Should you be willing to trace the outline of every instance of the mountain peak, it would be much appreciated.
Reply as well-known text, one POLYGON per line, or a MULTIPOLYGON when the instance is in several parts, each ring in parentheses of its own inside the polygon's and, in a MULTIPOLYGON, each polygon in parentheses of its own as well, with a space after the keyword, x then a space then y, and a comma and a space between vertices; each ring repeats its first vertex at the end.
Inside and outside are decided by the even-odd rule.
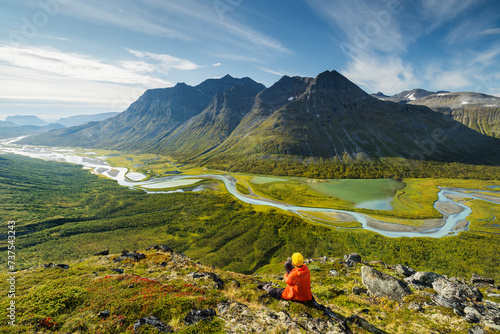
POLYGON ((321 91, 325 90, 330 92, 335 91, 343 94, 347 93, 352 96, 356 95, 362 97, 368 96, 369 95, 360 88, 337 71, 333 70, 334 71, 326 71, 321 73, 316 77, 311 85, 310 90, 321 91))

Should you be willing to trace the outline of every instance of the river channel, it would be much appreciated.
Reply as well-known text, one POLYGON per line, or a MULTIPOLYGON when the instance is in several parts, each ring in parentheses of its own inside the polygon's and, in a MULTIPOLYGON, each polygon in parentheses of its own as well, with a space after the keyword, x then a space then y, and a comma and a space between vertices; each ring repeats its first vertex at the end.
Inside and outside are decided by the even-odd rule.
MULTIPOLYGON (((373 219, 367 215, 351 211, 323 208, 296 206, 256 196, 245 195, 238 192, 235 185, 236 179, 228 175, 217 175, 213 174, 199 175, 178 175, 155 178, 145 181, 133 181, 126 177, 129 169, 122 167, 112 167, 105 161, 105 157, 83 157, 72 154, 72 150, 64 149, 52 149, 16 146, 12 145, 13 140, 0 141, 0 152, 17 154, 34 158, 79 164, 91 170, 97 174, 103 175, 117 181, 120 185, 130 187, 140 187, 149 193, 160 193, 156 191, 148 191, 148 189, 161 188, 160 183, 180 181, 180 185, 188 185, 191 179, 198 180, 204 178, 210 178, 222 181, 229 192, 238 199, 249 204, 264 205, 295 213, 304 217, 302 213, 313 212, 335 213, 349 215, 365 229, 376 232, 388 237, 430 237, 439 238, 445 236, 455 235, 459 232, 467 229, 467 223, 466 219, 472 211, 468 206, 447 197, 459 196, 464 197, 464 193, 455 188, 441 188, 438 194, 438 199, 435 204, 436 209, 442 214, 444 219, 440 223, 434 224, 431 228, 422 230, 399 224, 392 224, 383 222, 373 223, 373 219), (456 208, 451 212, 445 212, 446 203, 451 203, 456 208), (456 228, 457 224, 461 224, 460 228, 456 228)), ((485 200, 469 193, 465 197, 485 200)), ((491 200, 491 202, 500 204, 500 200, 491 200)), ((138 173, 134 173, 134 179, 138 179, 138 173)))

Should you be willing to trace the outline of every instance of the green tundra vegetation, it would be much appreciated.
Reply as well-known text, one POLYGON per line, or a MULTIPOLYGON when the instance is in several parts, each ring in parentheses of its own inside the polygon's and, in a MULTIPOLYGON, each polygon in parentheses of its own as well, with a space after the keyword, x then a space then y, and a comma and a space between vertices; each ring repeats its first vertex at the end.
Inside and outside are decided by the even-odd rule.
POLYGON ((206 167, 234 172, 241 172, 257 174, 280 176, 290 176, 323 179, 336 179, 345 178, 349 179, 362 178, 390 178, 394 179, 409 178, 446 178, 463 179, 496 180, 500 179, 500 166, 475 165, 429 161, 416 161, 399 158, 386 158, 370 161, 365 159, 344 161, 312 158, 304 159, 298 157, 294 159, 289 157, 276 156, 263 159, 249 157, 245 159, 234 157, 222 158, 214 162, 210 162, 206 167))
MULTIPOLYGON (((299 325, 308 319, 325 319, 322 312, 306 304, 280 301, 268 297, 267 293, 256 288, 260 282, 270 282, 283 287, 283 263, 274 263, 262 267, 252 276, 222 270, 198 263, 174 252, 138 249, 146 258, 136 261, 112 253, 106 256, 92 256, 73 262, 67 262, 69 269, 37 267, 31 270, 18 272, 16 284, 16 326, 8 326, 9 298, 0 298, 0 332, 5 333, 160 333, 148 324, 134 330, 133 326, 140 318, 154 316, 180 334, 197 333, 224 333, 234 328, 234 321, 264 325, 267 321, 261 315, 284 312, 299 325), (220 303, 227 305, 243 304, 243 308, 234 307, 233 311, 192 325, 185 324, 183 318, 193 309, 217 308, 220 303), (212 279, 198 278, 188 273, 207 273, 215 273, 224 283, 223 287, 217 286, 212 279), (97 316, 104 311, 109 311, 109 316, 97 316), (125 270, 120 275, 116 269, 125 270)), ((329 257, 328 261, 318 261, 310 263, 312 292, 318 302, 344 317, 357 314, 374 326, 389 333, 408 333, 408 325, 418 326, 419 333, 466 333, 472 325, 448 309, 441 307, 426 307, 424 311, 418 312, 407 307, 410 303, 431 303, 430 288, 423 291, 414 290, 414 294, 405 297, 401 303, 386 298, 350 293, 354 287, 361 287, 361 263, 347 269, 339 262, 340 258, 329 257), (330 270, 336 270, 339 275, 331 276, 330 270)), ((270 320, 268 333, 288 333, 289 329, 270 320)), ((393 271, 380 262, 369 264, 379 270, 395 276, 393 271)), ((0 287, 7 291, 7 273, 0 273, 0 287)), ((353 333, 369 333, 354 323, 349 323, 353 333)), ((481 293, 486 294, 487 287, 480 287, 481 293)), ((499 301, 498 297, 490 300, 499 301)))
MULTIPOLYGON (((424 270, 430 270, 442 274, 468 276, 473 272, 500 280, 499 266, 500 235, 473 228, 482 224, 471 223, 471 231, 461 233, 457 236, 439 238, 389 238, 361 229, 345 230, 311 224, 297 216, 276 210, 264 210, 236 200, 220 186, 218 190, 209 190, 199 193, 147 194, 143 191, 120 186, 114 181, 96 176, 75 165, 33 159, 12 155, 1 155, 0 160, 0 219, 5 231, 1 235, 0 251, 7 252, 7 221, 16 220, 16 265, 20 268, 52 262, 56 263, 82 258, 106 249, 116 254, 125 249, 132 251, 154 244, 166 244, 174 249, 206 264, 241 273, 252 273, 266 264, 281 262, 296 250, 308 257, 318 257, 326 254, 337 256, 356 251, 368 260, 381 260, 392 264, 400 263, 424 270)), ((6 256, 1 259, 2 270, 6 270, 6 256)), ((481 222, 484 218, 479 216, 475 219, 481 222)))

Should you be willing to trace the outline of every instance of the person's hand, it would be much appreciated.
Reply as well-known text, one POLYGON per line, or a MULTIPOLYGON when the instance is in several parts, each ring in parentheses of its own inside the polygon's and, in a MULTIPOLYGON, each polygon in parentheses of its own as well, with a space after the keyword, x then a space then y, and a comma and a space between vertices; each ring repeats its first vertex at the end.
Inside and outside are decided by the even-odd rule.
POLYGON ((290 274, 290 273, 294 268, 294 267, 291 261, 287 261, 284 266, 285 268, 286 273, 289 274, 290 274))

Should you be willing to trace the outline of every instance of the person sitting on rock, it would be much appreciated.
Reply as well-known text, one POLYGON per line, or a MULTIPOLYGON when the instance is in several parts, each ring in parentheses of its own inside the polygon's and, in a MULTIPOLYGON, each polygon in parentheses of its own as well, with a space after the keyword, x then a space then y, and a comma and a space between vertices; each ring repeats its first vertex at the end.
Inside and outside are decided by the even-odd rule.
POLYGON ((304 302, 312 300, 310 281, 310 272, 307 266, 303 262, 303 256, 299 253, 294 253, 290 262, 290 258, 285 263, 285 269, 284 280, 287 284, 287 288, 275 288, 268 282, 259 284, 258 288, 268 291, 269 295, 277 299, 301 301, 304 302))

